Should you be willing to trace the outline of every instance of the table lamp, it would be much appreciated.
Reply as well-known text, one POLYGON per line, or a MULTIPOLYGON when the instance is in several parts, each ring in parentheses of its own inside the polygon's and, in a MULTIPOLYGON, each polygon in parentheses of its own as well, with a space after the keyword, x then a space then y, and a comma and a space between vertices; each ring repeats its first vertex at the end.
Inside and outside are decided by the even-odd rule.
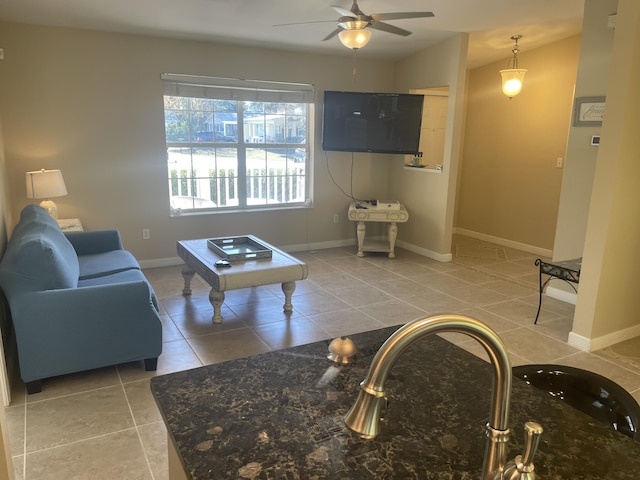
POLYGON ((60 170, 47 170, 43 169, 38 171, 26 172, 26 182, 27 198, 40 199, 44 199, 40 204, 56 221, 58 217, 58 210, 56 204, 49 199, 52 198, 67 195, 67 191, 63 177, 60 170))

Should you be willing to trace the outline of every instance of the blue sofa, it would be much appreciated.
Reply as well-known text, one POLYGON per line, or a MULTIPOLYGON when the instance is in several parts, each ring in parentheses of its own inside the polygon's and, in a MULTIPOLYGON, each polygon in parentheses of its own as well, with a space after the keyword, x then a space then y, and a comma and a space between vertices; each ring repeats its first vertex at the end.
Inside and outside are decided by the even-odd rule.
POLYGON ((118 230, 109 230, 63 233, 56 222, 40 206, 30 205, 23 209, 0 264, 0 285, 8 302, 16 337, 21 376, 30 394, 39 392, 44 378, 129 362, 143 360, 146 370, 155 370, 162 350, 162 328, 155 293, 143 274, 137 261, 131 253, 123 249, 118 230))

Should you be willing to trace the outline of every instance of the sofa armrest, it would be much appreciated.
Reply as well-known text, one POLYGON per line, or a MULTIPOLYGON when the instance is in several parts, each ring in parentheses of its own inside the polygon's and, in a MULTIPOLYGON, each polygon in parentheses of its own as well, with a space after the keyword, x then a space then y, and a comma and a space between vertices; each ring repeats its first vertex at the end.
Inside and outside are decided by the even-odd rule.
POLYGON ((21 375, 25 382, 67 373, 137 360, 157 357, 162 351, 162 324, 158 313, 152 302, 150 287, 145 280, 117 284, 33 292, 11 301, 11 309, 18 347, 21 375))
POLYGON ((90 323, 97 323, 108 317, 110 322, 119 322, 121 318, 113 318, 114 314, 130 318, 150 307, 155 311, 152 300, 151 289, 145 280, 63 289, 48 290, 27 293, 10 302, 12 316, 26 320, 17 322, 16 328, 20 328, 23 324, 35 329, 48 328, 62 330, 67 327, 90 323))
POLYGON ((78 255, 86 255, 102 253, 115 250, 122 250, 123 248, 120 234, 118 230, 99 230, 97 231, 75 232, 66 232, 65 235, 72 245, 78 255))

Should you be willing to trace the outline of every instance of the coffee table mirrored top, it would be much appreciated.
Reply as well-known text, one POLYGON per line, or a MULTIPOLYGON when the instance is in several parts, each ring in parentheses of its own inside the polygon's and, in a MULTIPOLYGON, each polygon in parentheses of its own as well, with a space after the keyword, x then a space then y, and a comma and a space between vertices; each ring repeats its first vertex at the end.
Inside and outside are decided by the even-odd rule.
POLYGON ((224 291, 280 283, 286 300, 283 306, 285 312, 291 312, 293 308, 291 300, 295 287, 295 282, 307 278, 308 268, 306 263, 252 235, 246 235, 241 237, 231 237, 211 238, 177 241, 177 254, 185 263, 182 269, 182 275, 184 279, 183 295, 191 295, 191 280, 196 273, 208 283, 211 287, 209 298, 214 310, 212 321, 216 323, 222 323, 221 311, 225 296, 224 291), (271 250, 271 256, 264 258, 248 255, 246 259, 237 260, 233 255, 227 266, 215 265, 222 260, 229 260, 229 256, 210 248, 210 244, 219 245, 224 244, 223 240, 231 239, 236 240, 240 238, 252 245, 256 244, 271 250))

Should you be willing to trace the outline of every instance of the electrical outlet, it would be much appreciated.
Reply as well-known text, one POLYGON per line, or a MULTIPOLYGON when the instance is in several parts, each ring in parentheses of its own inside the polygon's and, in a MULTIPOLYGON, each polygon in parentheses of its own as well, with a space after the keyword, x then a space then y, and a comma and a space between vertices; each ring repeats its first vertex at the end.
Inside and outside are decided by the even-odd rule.
POLYGON ((335 224, 339 223, 339 216, 338 214, 334 214, 333 217, 333 223, 335 224))
POLYGON ((144 228, 142 231, 142 236, 143 240, 149 240, 150 238, 150 231, 148 228, 144 228))

